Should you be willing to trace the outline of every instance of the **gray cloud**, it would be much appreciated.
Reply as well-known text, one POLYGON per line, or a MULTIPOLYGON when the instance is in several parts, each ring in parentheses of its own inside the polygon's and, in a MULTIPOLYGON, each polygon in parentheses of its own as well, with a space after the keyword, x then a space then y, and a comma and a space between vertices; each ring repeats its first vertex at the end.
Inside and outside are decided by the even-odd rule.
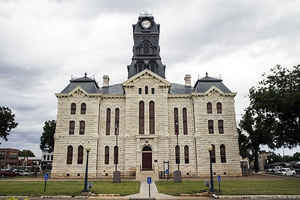
POLYGON ((132 50, 132 24, 136 23, 139 12, 145 9, 152 11, 157 22, 161 24, 161 31, 160 40, 162 61, 167 65, 166 73, 168 81, 183 83, 183 74, 191 73, 194 83, 198 76, 204 76, 206 71, 212 76, 222 75, 224 82, 228 87, 237 92, 236 101, 236 111, 238 120, 248 103, 247 94, 250 87, 256 84, 261 78, 261 74, 276 64, 288 66, 299 64, 299 31, 300 22, 298 10, 300 3, 296 1, 237 1, 233 0, 227 1, 128 1, 69 0, 43 1, 30 0, 26 1, 10 0, 0 2, 0 105, 8 105, 16 114, 16 118, 19 123, 18 128, 14 130, 9 138, 2 146, 21 148, 31 148, 39 155, 39 141, 44 121, 56 118, 56 98, 53 93, 61 91, 68 83, 71 76, 82 76, 85 72, 96 77, 101 86, 104 73, 110 75, 111 83, 118 83, 126 80, 127 76, 126 66, 131 62, 132 50))

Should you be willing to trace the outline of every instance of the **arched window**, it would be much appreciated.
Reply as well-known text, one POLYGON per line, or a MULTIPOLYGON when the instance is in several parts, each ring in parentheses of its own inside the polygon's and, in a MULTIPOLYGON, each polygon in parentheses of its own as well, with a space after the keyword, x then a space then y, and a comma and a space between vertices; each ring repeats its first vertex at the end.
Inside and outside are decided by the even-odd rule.
POLYGON ((120 110, 121 109, 117 108, 115 110, 115 135, 119 135, 119 120, 120 110))
POLYGON ((73 152, 73 147, 72 146, 68 146, 67 149, 67 164, 72 164, 73 152))
POLYGON ((81 120, 80 122, 80 126, 79 133, 80 135, 84 135, 85 131, 85 121, 81 120))
POLYGON ((186 135, 188 134, 187 117, 187 109, 185 108, 183 108, 183 134, 186 135))
POLYGON ((154 94, 155 94, 155 88, 151 88, 151 93, 154 94))
POLYGON ((215 145, 212 144, 211 147, 212 145, 212 151, 210 151, 210 155, 211 161, 212 163, 216 163, 215 149, 215 145))
POLYGON ((118 164, 118 146, 115 146, 114 149, 114 164, 118 164))
POLYGON ((218 129, 220 134, 223 134, 224 132, 224 125, 222 124, 224 124, 223 121, 224 120, 218 120, 218 129))
POLYGON ((175 154, 176 164, 180 164, 180 149, 179 145, 176 145, 175 150, 175 154))
POLYGON ((214 132, 214 125, 213 120, 208 120, 208 128, 209 134, 213 134, 214 132))
POLYGON ((110 124, 111 118, 111 109, 109 108, 107 108, 106 113, 106 135, 110 135, 110 126, 111 122, 110 124))
POLYGON ((74 135, 75 125, 75 121, 71 120, 73 121, 69 121, 69 135, 74 135))
POLYGON ((73 103, 71 105, 71 114, 76 114, 76 105, 77 104, 73 103))
POLYGON ((139 94, 142 94, 142 88, 139 88, 138 91, 139 94))
POLYGON ((217 105, 217 114, 222 114, 222 103, 218 102, 217 105))
POLYGON ((149 106, 149 130, 150 134, 155 134, 155 103, 152 101, 150 101, 149 106))
POLYGON ((109 164, 109 146, 105 146, 105 164, 109 164))
POLYGON ((144 103, 145 102, 141 101, 139 103, 139 134, 144 134, 144 103))
POLYGON ((178 135, 179 134, 179 130, 178 117, 178 108, 174 108, 174 127, 175 135, 178 135))
POLYGON ((221 163, 226 163, 226 153, 225 146, 223 143, 220 147, 220 151, 221 163))
POLYGON ((184 148, 184 152, 185 164, 188 164, 189 162, 189 147, 186 145, 184 148))
POLYGON ((82 164, 83 162, 83 147, 80 145, 78 148, 78 158, 77 162, 78 164, 82 164))
POLYGON ((142 50, 144 50, 144 54, 149 54, 150 52, 150 48, 149 50, 150 46, 150 42, 146 40, 147 41, 144 41, 143 45, 144 49, 142 50))
POLYGON ((207 113, 210 114, 212 113, 212 105, 209 101, 207 104, 207 113))
POLYGON ((86 114, 86 105, 87 104, 83 103, 81 105, 81 114, 86 114))
POLYGON ((145 86, 145 94, 148 94, 148 86, 145 86))

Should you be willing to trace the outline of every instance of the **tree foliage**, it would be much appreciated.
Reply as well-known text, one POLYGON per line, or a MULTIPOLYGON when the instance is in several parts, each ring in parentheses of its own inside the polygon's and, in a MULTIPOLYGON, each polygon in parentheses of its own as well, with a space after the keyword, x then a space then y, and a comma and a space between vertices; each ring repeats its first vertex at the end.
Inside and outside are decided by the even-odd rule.
POLYGON ((258 87, 254 87, 250 89, 250 107, 258 113, 260 114, 263 129, 273 134, 272 142, 273 142, 272 147, 279 148, 283 146, 289 147, 293 147, 300 144, 300 65, 295 66, 290 69, 277 65, 276 67, 272 68, 270 74, 263 74, 264 79, 259 83, 258 87))
POLYGON ((43 152, 44 151, 52 152, 54 148, 54 137, 56 125, 56 121, 54 120, 49 120, 44 123, 43 131, 42 135, 40 139, 40 148, 43 152))
POLYGON ((35 157, 34 153, 30 150, 24 150, 19 152, 19 156, 24 157, 35 157))
MULTIPOLYGON (((15 116, 12 112, 8 107, 4 107, 0 106, 0 139, 7 141, 8 140, 7 138, 10 133, 11 130, 17 127, 18 123, 15 122, 15 116)), ((1 145, 1 141, 0 143, 1 145)))

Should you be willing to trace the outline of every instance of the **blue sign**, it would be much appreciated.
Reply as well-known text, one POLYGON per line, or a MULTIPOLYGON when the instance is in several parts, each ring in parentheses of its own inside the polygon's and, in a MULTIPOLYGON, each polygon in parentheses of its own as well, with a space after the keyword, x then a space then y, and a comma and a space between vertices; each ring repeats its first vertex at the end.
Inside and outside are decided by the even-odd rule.
POLYGON ((44 180, 47 181, 48 180, 48 176, 47 172, 44 176, 44 180))
POLYGON ((217 180, 220 184, 221 180, 221 176, 219 174, 217 177, 217 180))
POLYGON ((165 173, 168 174, 169 174, 169 169, 166 169, 165 173))
POLYGON ((151 184, 152 180, 151 177, 147 177, 147 183, 150 184, 151 184))

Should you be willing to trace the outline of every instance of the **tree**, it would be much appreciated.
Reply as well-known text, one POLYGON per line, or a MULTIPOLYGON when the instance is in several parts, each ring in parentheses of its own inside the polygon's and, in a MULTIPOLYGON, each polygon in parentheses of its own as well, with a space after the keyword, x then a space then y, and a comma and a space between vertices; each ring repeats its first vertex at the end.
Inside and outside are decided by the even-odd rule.
POLYGON ((242 157, 243 158, 247 158, 251 161, 252 160, 251 157, 250 149, 251 147, 249 143, 249 139, 247 135, 243 134, 241 129, 238 128, 237 130, 238 132, 238 138, 240 154, 242 157))
POLYGON ((49 153, 53 151, 54 147, 54 137, 56 125, 56 121, 54 120, 49 120, 44 123, 43 131, 42 135, 40 139, 41 143, 40 144, 40 149, 43 151, 48 151, 49 153))
POLYGON ((19 152, 19 156, 24 157, 35 157, 34 153, 30 150, 24 150, 19 152))
POLYGON ((239 139, 245 142, 244 148, 249 150, 247 150, 245 155, 250 159, 248 160, 254 160, 254 168, 257 173, 259 169, 258 159, 259 157, 260 146, 263 145, 267 145, 272 146, 272 136, 269 131, 264 129, 264 122, 262 121, 262 117, 260 113, 258 113, 250 107, 249 106, 246 110, 245 114, 243 115, 239 125, 241 129, 245 131, 248 135, 240 136, 239 139))
POLYGON ((300 161, 300 152, 295 152, 297 153, 294 153, 293 157, 294 161, 300 161))
MULTIPOLYGON (((7 138, 10 133, 11 130, 17 127, 18 123, 15 122, 15 116, 12 112, 8 107, 4 107, 0 106, 0 139, 7 141, 8 140, 7 138)), ((1 141, 0 143, 1 145, 1 141)))
POLYGON ((264 79, 259 83, 258 87, 254 87, 250 89, 250 107, 261 115, 262 127, 271 132, 273 136, 272 140, 274 148, 287 147, 293 147, 300 144, 300 73, 300 65, 295 66, 290 69, 277 65, 276 67, 272 68, 270 74, 266 75, 266 74, 263 75, 264 79))

